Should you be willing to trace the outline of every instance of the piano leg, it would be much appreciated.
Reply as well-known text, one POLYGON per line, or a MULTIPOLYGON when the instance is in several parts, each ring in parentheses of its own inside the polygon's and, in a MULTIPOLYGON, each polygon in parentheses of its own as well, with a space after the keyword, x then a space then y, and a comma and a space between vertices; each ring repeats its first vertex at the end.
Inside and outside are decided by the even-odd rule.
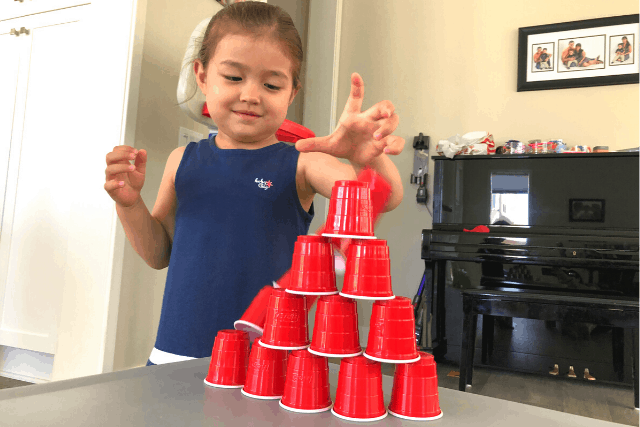
POLYGON ((434 357, 436 357, 436 362, 446 354, 447 350, 447 345, 445 321, 446 317, 445 299, 446 273, 446 260, 440 260, 435 262, 434 263, 434 281, 433 285, 434 293, 434 303, 436 308, 436 312, 435 316, 436 320, 436 335, 438 342, 438 348, 436 352, 434 349, 434 357))
POLYGON ((482 323, 482 355, 481 359, 483 364, 487 364, 487 355, 492 355, 493 348, 494 334, 494 317, 489 315, 482 315, 483 320, 482 323))
POLYGON ((633 356, 632 371, 632 377, 634 389, 634 404, 636 409, 640 408, 639 403, 639 389, 638 366, 639 361, 638 360, 639 329, 638 328, 634 328, 631 335, 632 341, 632 352, 633 356))
POLYGON ((464 314, 463 329, 463 333, 461 349, 460 374, 459 379, 459 391, 465 391, 467 384, 471 386, 472 380, 474 356, 477 322, 477 314, 474 313, 472 305, 474 304, 471 298, 467 298, 463 293, 463 308, 464 314))
POLYGON ((612 342, 613 360, 613 364, 614 372, 616 373, 618 381, 622 382, 624 379, 624 361, 623 363, 624 355, 624 329, 619 327, 612 327, 612 342))

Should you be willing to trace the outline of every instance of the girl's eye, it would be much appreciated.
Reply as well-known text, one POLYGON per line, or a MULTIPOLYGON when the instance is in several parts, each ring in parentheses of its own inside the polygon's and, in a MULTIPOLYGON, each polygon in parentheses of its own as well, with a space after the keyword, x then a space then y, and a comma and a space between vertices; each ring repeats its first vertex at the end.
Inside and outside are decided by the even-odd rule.
POLYGON ((226 79, 232 81, 237 82, 243 80, 239 77, 231 76, 225 76, 226 79))
POLYGON ((276 90, 280 90, 280 87, 269 84, 265 84, 265 87, 269 88, 267 89, 276 90))

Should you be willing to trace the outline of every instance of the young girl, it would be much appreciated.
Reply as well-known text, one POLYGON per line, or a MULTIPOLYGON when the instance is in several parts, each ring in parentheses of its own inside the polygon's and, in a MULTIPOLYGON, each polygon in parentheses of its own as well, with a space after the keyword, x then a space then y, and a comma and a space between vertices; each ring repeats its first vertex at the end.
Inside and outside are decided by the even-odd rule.
POLYGON ((399 123, 391 101, 380 102, 362 113, 363 84, 359 75, 353 73, 350 96, 335 132, 328 136, 299 141, 294 147, 278 141, 275 136, 300 86, 299 76, 302 60, 301 41, 290 17, 280 8, 260 2, 241 2, 227 7, 215 15, 208 26, 194 69, 199 88, 204 93, 210 115, 218 127, 218 136, 175 149, 168 158, 155 205, 150 213, 139 195, 144 182, 147 152, 119 145, 107 157, 105 189, 116 203, 116 209, 127 236, 135 250, 154 269, 169 267, 156 343, 147 365, 210 357, 217 330, 232 328, 260 289, 278 279, 289 269, 297 236, 307 234, 314 213, 312 201, 316 192, 329 199, 335 180, 356 180, 356 174, 367 164, 393 185, 386 211, 394 209, 402 199, 403 189, 398 171, 386 154, 400 154, 405 140, 391 134, 399 123), (340 162, 338 158, 347 159, 351 165, 340 162))

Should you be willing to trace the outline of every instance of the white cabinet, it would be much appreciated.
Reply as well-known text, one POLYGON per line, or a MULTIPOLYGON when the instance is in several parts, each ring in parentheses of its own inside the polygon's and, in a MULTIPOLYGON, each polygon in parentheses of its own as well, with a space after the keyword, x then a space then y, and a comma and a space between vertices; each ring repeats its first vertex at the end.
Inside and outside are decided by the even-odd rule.
POLYGON ((80 90, 76 85, 82 62, 78 41, 81 28, 80 23, 87 6, 28 16, 21 19, 0 22, 0 38, 11 54, 6 80, 11 84, 6 87, 16 95, 1 96, 5 104, 0 118, 2 139, 2 161, 8 157, 4 197, 2 224, 0 232, 0 344, 51 354, 55 353, 57 323, 65 277, 68 234, 71 228, 69 212, 73 195, 69 188, 77 177, 68 154, 82 150, 79 138, 69 138, 73 128, 72 118, 77 107, 80 90), (11 35, 11 29, 27 28, 25 32, 17 36, 11 35), (7 99, 15 99, 13 112, 7 99))
POLYGON ((49 11, 61 9, 90 3, 90 1, 82 0, 0 0, 0 21, 20 17, 26 16, 49 11))
POLYGON ((123 237, 117 235, 115 206, 102 187, 104 183, 105 155, 118 144, 135 145, 129 139, 128 106, 131 73, 137 62, 132 57, 136 17, 136 0, 95 0, 91 3, 69 0, 30 0, 20 1, 0 0, 4 7, 0 7, 0 141, 0 324, 0 345, 55 355, 52 379, 64 379, 110 371, 119 291, 123 237))

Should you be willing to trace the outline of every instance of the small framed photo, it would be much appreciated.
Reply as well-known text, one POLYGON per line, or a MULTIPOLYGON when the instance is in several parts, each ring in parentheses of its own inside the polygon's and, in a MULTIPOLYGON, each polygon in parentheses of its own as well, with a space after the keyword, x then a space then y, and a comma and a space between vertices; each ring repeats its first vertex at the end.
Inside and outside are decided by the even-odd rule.
POLYGON ((569 202, 570 206, 569 219, 572 222, 604 222, 605 208, 605 199, 570 199, 569 202))
POLYGON ((531 64, 532 68, 532 73, 554 71, 554 63, 553 56, 554 52, 555 42, 548 43, 532 44, 532 60, 531 64))
POLYGON ((526 91, 639 83, 638 50, 636 44, 640 33, 639 14, 520 28, 518 44, 518 66, 517 91, 526 91))
POLYGON ((609 49, 610 54, 609 57, 611 66, 618 65, 624 65, 633 64, 634 58, 633 52, 634 40, 634 34, 622 34, 624 35, 610 36, 609 49))

